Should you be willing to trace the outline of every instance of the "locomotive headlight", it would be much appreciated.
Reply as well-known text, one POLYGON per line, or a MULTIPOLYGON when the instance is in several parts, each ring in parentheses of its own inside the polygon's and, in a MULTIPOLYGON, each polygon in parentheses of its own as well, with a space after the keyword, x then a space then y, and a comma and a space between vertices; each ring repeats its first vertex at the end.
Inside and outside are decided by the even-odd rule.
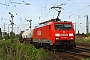
POLYGON ((72 40, 74 38, 69 38, 72 40))
POLYGON ((59 38, 56 38, 56 40, 59 40, 59 38))
POLYGON ((69 36, 73 36, 73 34, 69 34, 69 36))
POLYGON ((60 34, 55 34, 55 36, 60 36, 60 34))

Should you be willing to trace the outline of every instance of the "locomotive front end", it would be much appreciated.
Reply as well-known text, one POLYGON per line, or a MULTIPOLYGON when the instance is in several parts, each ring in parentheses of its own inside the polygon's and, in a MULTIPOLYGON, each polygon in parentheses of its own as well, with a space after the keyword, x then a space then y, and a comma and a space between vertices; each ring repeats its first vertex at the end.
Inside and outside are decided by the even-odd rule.
POLYGON ((62 22, 54 24, 55 30, 55 40, 54 47, 57 48, 75 48, 76 44, 75 43, 75 37, 74 28, 72 24, 72 22, 65 22, 61 23, 62 22))

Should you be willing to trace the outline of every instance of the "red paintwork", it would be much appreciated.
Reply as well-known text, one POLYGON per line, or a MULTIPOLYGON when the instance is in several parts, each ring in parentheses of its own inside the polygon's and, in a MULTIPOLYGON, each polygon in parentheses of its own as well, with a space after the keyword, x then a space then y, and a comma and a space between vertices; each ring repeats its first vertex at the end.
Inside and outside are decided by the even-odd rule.
MULTIPOLYGON (((36 39, 43 39, 52 40, 52 46, 55 42, 56 36, 54 35, 57 34, 59 33, 60 34, 65 34, 70 35, 68 34, 73 34, 74 36, 72 36, 73 40, 75 40, 74 28, 74 26, 72 22, 48 22, 48 24, 47 25, 42 27, 36 28, 33 30, 33 38, 36 39), (55 30, 54 28, 54 24, 72 24, 72 30, 55 30), (49 24, 51 27, 49 29, 49 24), (40 34, 38 34, 38 30, 39 32, 40 34), (40 32, 41 30, 41 33, 40 32), (64 32, 63 33, 63 31, 64 31, 64 32)), ((68 36, 60 36, 56 38, 58 38, 60 39, 60 41, 66 40, 70 41, 70 38, 72 37, 68 36)))

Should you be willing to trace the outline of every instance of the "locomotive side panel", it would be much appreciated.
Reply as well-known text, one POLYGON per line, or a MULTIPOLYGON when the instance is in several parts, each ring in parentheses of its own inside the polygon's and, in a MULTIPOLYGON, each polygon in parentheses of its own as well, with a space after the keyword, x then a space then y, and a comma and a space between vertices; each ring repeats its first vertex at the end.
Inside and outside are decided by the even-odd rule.
POLYGON ((48 27, 41 27, 39 28, 34 29, 33 36, 34 39, 42 39, 46 38, 47 32, 46 33, 47 29, 46 28, 48 27), (44 33, 43 31, 44 29, 44 33))
POLYGON ((33 36, 33 42, 43 43, 47 43, 52 44, 52 42, 50 36, 51 36, 50 33, 49 26, 45 26, 38 28, 34 29, 33 36))

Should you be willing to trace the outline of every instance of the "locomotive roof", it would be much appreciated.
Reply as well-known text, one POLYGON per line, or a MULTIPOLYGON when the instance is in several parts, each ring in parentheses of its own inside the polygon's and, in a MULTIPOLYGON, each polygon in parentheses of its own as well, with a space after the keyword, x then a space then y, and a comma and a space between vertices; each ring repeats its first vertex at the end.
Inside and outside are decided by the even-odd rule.
POLYGON ((53 19, 46 21, 39 23, 40 24, 34 27, 37 28, 42 27, 48 25, 49 25, 53 23, 63 23, 61 24, 65 23, 68 24, 66 23, 71 23, 69 24, 73 23, 69 21, 61 21, 61 19, 57 18, 55 19, 53 19))
POLYGON ((69 21, 63 21, 52 19, 44 22, 38 23, 40 24, 34 27, 37 28, 44 26, 49 25, 53 23, 63 23, 61 24, 66 23, 64 24, 71 23, 69 24, 73 23, 69 21))
POLYGON ((58 18, 54 19, 53 19, 46 21, 39 23, 40 24, 44 24, 50 22, 55 22, 60 21, 58 22, 62 21, 58 18))
POLYGON ((42 24, 46 25, 49 25, 54 22, 55 23, 73 23, 70 21, 44 21, 46 22, 39 23, 39 25, 44 25, 42 24))
POLYGON ((44 24, 46 25, 47 23, 49 26, 50 22, 56 22, 54 23, 60 22, 58 23, 62 22, 60 23, 68 22, 68 23, 72 21, 61 21, 61 19, 57 18, 55 19, 53 19, 46 21, 39 23, 39 25, 44 24))

